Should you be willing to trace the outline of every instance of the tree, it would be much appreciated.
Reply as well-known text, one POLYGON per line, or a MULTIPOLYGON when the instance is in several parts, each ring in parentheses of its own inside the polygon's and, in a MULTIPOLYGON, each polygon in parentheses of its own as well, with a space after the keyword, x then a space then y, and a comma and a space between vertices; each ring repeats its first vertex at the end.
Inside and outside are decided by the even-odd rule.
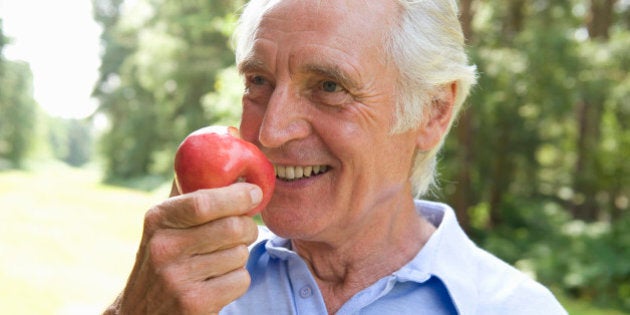
POLYGON ((1 65, 4 59, 3 56, 3 51, 4 47, 6 44, 8 39, 5 36, 3 30, 3 21, 1 17, 0 20, 0 75, 2 75, 2 69, 1 65))
MULTIPOLYGON (((25 63, 6 60, 0 54, 0 160, 5 159, 9 162, 9 166, 18 168, 23 167, 26 158, 33 144, 33 139, 35 123, 37 115, 37 104, 33 98, 32 77, 31 71, 29 65, 25 63)), ((6 39, 0 31, 0 43, 6 43, 6 39)))
MULTIPOLYGON (((583 92, 579 100, 576 104, 576 112, 578 125, 577 148, 577 161, 575 167, 575 175, 574 190, 581 196, 575 203, 572 210, 574 217, 594 222, 599 216, 599 206, 595 199, 598 191, 597 178, 601 175, 597 168, 598 144, 601 140, 601 122, 610 82, 600 75, 594 75, 592 80, 584 81, 583 92)), ((604 42, 608 40, 613 20, 613 7, 616 0, 591 0, 590 7, 590 13, 587 17, 586 23, 590 40, 598 42, 604 42)))
MULTIPOLYGON (((470 224, 469 207, 473 204, 471 186, 471 170, 473 167, 474 154, 472 125, 474 110, 468 110, 464 107, 460 116, 457 121, 455 129, 459 150, 455 158, 457 159, 457 173, 456 178, 457 184, 453 196, 453 205, 461 225, 465 230, 469 230, 470 224)), ((472 7, 473 0, 460 0, 460 20, 462 25, 462 29, 467 42, 472 42, 473 38, 472 22, 474 15, 472 7)))
POLYGON ((630 273, 625 262, 629 246, 627 228, 630 217, 630 164, 626 161, 630 153, 630 55, 626 52, 630 46, 630 6, 622 1, 600 0, 480 1, 460 0, 462 26, 468 34, 469 49, 480 74, 478 85, 473 90, 466 108, 447 141, 440 166, 444 198, 458 208, 458 216, 481 245, 510 262, 517 264, 524 262, 542 281, 567 290, 568 294, 630 309, 630 273))
POLYGON ((155 173, 170 174, 172 157, 175 148, 184 137, 193 130, 212 123, 222 118, 202 102, 204 97, 215 90, 216 76, 223 69, 233 64, 233 54, 229 47, 229 38, 236 11, 242 3, 238 1, 196 1, 150 0, 138 1, 132 6, 119 0, 95 0, 95 17, 104 27, 102 38, 105 46, 100 80, 93 94, 100 99, 99 111, 108 116, 111 126, 102 139, 102 150, 105 156, 108 178, 130 178, 155 173))

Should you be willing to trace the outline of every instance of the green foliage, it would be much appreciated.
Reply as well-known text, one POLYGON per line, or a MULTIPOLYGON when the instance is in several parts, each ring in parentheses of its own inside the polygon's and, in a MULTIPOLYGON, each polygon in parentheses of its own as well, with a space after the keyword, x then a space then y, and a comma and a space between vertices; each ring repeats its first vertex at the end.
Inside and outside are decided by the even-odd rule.
POLYGON ((82 166, 91 161, 92 155, 93 145, 92 126, 89 120, 53 118, 51 117, 46 122, 48 129, 46 133, 48 137, 47 141, 51 147, 52 155, 55 159, 62 161, 71 166, 78 167, 82 166))
MULTIPOLYGON (((630 233, 629 227, 630 171, 630 135, 630 56, 628 52, 630 33, 626 24, 611 24, 609 38, 590 38, 587 29, 590 1, 577 0, 522 2, 493 1, 475 2, 474 31, 470 46, 471 55, 480 72, 479 83, 468 101, 471 143, 461 142, 457 135, 457 126, 447 141, 441 167, 444 198, 454 204, 456 189, 461 189, 460 168, 467 167, 470 174, 468 213, 471 217, 469 231, 483 247, 536 276, 546 284, 563 290, 568 294, 596 303, 630 310, 630 233), (464 166, 459 156, 462 146, 471 147, 473 154, 464 166)), ((628 16, 628 5, 615 7, 615 17, 628 16)))
MULTIPOLYGON (((8 41, 8 40, 5 36, 3 30, 3 21, 1 17, 0 20, 0 60, 4 59, 3 58, 3 50, 8 41)), ((2 73, 2 69, 0 65, 0 74, 2 73)))
POLYGON ((0 170, 8 168, 26 168, 28 163, 32 160, 52 157, 63 161, 73 166, 80 166, 86 163, 91 157, 92 144, 90 123, 86 121, 61 119, 50 117, 41 110, 33 97, 33 77, 29 66, 26 62, 6 60, 2 54, 2 48, 10 41, 2 34, 2 24, 0 19, 0 170))
MULTIPOLYGON (((630 198, 630 102, 630 30, 630 6, 619 2, 614 8, 608 35, 589 33, 588 23, 594 19, 589 7, 598 0, 473 1, 473 35, 469 42, 470 54, 480 73, 479 83, 470 97, 461 125, 470 140, 464 140, 457 124, 447 140, 440 165, 443 199, 456 205, 457 192, 464 191, 467 198, 462 212, 471 216, 469 230, 481 245, 536 276, 542 281, 573 296, 630 310, 629 236, 630 198)), ((109 181, 149 187, 171 176, 172 158, 179 142, 192 130, 211 124, 237 124, 242 84, 234 68, 229 39, 241 1, 93 0, 96 20, 103 26, 102 40, 104 44, 100 79, 93 93, 100 101, 99 112, 108 116, 109 126, 99 141, 109 181)))
MULTIPOLYGON (((106 47, 101 68, 101 78, 94 92, 101 104, 99 111, 107 115, 111 126, 101 141, 101 149, 106 161, 107 178, 112 179, 128 179, 149 174, 159 174, 170 176, 172 155, 180 141, 190 132, 203 126, 235 119, 233 110, 224 110, 226 98, 217 99, 217 85, 228 83, 223 79, 216 80, 222 70, 233 64, 233 54, 229 46, 229 38, 239 1, 181 1, 167 0, 137 1, 132 4, 111 0, 94 0, 95 17, 104 27, 102 38, 106 47), (224 103, 218 107, 208 103, 216 100, 224 103)), ((238 101, 227 106, 240 107, 238 101)))
POLYGON ((225 125, 238 126, 240 114, 241 115, 242 106, 235 106, 235 104, 240 104, 243 91, 243 84, 235 66, 233 66, 223 70, 218 73, 215 85, 215 91, 207 94, 202 99, 202 104, 206 112, 211 113, 212 116, 219 118, 214 123, 218 125, 225 125))
POLYGON ((564 288, 566 292, 574 298, 579 298, 598 305, 630 310, 630 291, 628 286, 630 279, 630 239, 627 229, 630 223, 630 214, 626 213, 618 220, 611 223, 602 221, 590 223, 573 219, 558 203, 514 200, 511 216, 506 223, 490 232, 480 225, 474 227, 479 239, 486 248, 500 257, 535 276, 541 281, 551 286, 564 288))
POLYGON ((28 64, 21 62, 17 62, 6 60, 0 57, 0 66, 2 70, 0 73, 0 168, 3 168, 1 164, 8 164, 4 166, 20 168, 24 166, 24 163, 33 146, 34 133, 37 116, 37 105, 33 98, 32 87, 32 75, 28 64))

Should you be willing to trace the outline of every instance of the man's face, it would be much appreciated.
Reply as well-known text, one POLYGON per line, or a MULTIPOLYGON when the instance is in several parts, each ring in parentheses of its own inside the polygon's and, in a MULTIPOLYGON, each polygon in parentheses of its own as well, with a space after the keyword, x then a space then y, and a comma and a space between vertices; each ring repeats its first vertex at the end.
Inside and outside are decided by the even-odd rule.
POLYGON ((265 222, 279 236, 296 239, 321 240, 338 238, 372 224, 411 197, 411 189, 408 180, 417 136, 413 131, 392 136, 389 132, 394 122, 396 70, 383 54, 383 35, 388 29, 396 10, 393 3, 356 0, 340 1, 296 1, 281 1, 265 14, 256 33, 252 49, 239 67, 245 78, 246 89, 243 98, 243 114, 240 128, 243 138, 257 144, 286 178, 278 178, 271 204, 261 213, 265 222), (319 174, 312 173, 319 168, 319 174))

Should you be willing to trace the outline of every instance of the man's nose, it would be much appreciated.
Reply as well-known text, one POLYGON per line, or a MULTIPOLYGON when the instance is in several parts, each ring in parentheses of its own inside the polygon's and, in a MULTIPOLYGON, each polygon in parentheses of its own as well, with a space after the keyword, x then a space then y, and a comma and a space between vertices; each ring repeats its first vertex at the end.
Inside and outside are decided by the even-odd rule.
POLYGON ((300 93, 288 86, 281 86, 277 85, 268 102, 263 118, 259 132, 259 141, 264 147, 273 148, 277 148, 289 142, 307 137, 310 132, 310 125, 308 121, 309 104, 307 100, 300 96, 300 93))

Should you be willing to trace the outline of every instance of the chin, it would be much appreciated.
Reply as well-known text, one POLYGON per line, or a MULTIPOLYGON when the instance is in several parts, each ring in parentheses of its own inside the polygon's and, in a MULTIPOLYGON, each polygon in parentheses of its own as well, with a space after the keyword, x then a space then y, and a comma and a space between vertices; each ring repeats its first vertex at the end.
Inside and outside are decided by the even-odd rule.
POLYGON ((261 214, 264 223, 275 235, 287 239, 297 239, 306 238, 314 233, 317 228, 311 217, 302 212, 304 209, 288 208, 267 207, 261 214))

